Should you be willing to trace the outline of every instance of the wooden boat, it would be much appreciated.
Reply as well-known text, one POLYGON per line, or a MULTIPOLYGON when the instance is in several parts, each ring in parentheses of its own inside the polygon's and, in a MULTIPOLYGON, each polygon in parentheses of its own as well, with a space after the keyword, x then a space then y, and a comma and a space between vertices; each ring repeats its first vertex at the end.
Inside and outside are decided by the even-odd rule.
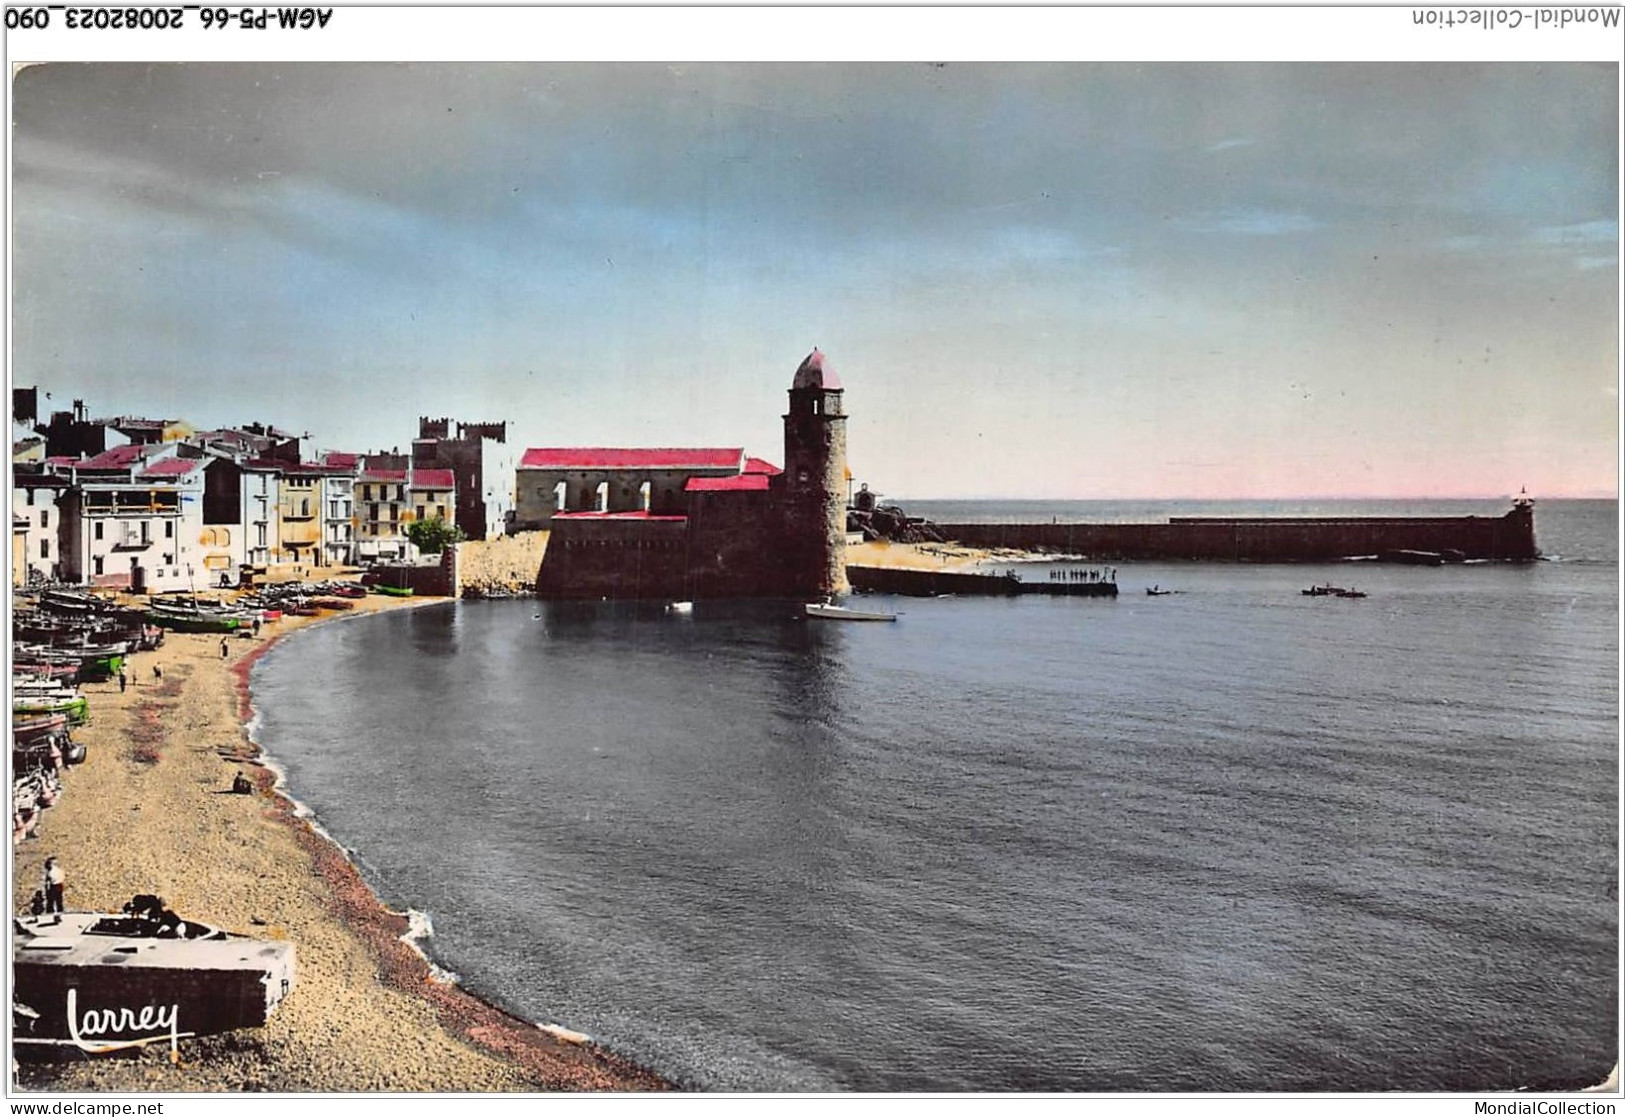
POLYGON ((13 707, 14 714, 24 717, 59 714, 64 715, 69 725, 80 725, 88 720, 88 700, 81 694, 59 695, 31 695, 24 693, 14 696, 13 707))
POLYGON ((14 921, 13 970, 14 1044, 100 1053, 166 1042, 174 1052, 178 1039, 264 1025, 295 982, 295 949, 292 943, 248 938, 174 916, 154 897, 139 897, 121 913, 66 913, 17 917, 14 921))
POLYGON ((67 729, 68 718, 65 712, 27 716, 13 719, 13 728, 14 740, 20 743, 67 729))
POLYGON ((1175 594, 1177 591, 1169 589, 1163 589, 1158 586, 1146 587, 1146 594, 1149 596, 1163 596, 1175 594))
POLYGON ((669 603, 666 607, 666 612, 675 615, 687 615, 692 614, 694 606, 692 601, 680 601, 669 603))
POLYGON ((214 612, 162 609, 156 608, 148 615, 155 624, 174 631, 196 633, 229 633, 242 626, 245 620, 239 615, 214 612))
POLYGON ((402 597, 413 596, 415 591, 412 587, 403 587, 387 586, 379 584, 375 584, 370 587, 372 591, 381 594, 392 596, 402 597))
POLYGON ((352 583, 334 585, 329 592, 334 596, 346 598, 364 598, 367 592, 364 587, 352 583))
POLYGON ((1314 585, 1301 591, 1302 595, 1315 597, 1324 596, 1339 596, 1349 592, 1345 589, 1326 583, 1321 585, 1314 585))
POLYGON ((847 607, 821 603, 807 603, 804 607, 805 617, 816 619, 876 622, 896 622, 897 615, 893 614, 852 609, 847 607))

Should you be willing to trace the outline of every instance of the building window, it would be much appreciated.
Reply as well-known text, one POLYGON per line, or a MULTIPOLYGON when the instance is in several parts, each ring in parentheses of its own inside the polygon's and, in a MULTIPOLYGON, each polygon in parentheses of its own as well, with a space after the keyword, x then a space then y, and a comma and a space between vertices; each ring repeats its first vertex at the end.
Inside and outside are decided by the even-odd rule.
POLYGON ((49 559, 49 540, 42 539, 40 542, 39 555, 41 559, 49 559))
POLYGON ((417 517, 419 520, 423 520, 427 518, 427 509, 425 505, 417 505, 417 517))
POLYGON ((26 492, 26 504, 29 506, 33 506, 34 502, 34 490, 29 488, 26 492))
POLYGON ((40 528, 49 528, 49 509, 42 509, 40 513, 40 528))
POLYGON ((174 538, 174 528, 175 526, 173 521, 165 521, 165 538, 174 538))
POLYGON ((92 560, 93 574, 100 576, 103 572, 104 561, 102 556, 94 556, 92 560))
POLYGON ((436 505, 436 518, 445 519, 445 505, 436 505))
POLYGON ((100 521, 96 521, 93 527, 93 539, 100 542, 103 538, 103 523, 100 521))

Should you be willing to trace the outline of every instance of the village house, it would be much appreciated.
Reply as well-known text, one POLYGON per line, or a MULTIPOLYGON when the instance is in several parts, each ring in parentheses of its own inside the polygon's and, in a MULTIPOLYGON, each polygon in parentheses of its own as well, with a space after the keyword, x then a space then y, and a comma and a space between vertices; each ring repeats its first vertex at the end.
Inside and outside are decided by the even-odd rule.
POLYGON ((408 522, 441 519, 451 526, 455 526, 455 497, 457 489, 453 471, 449 469, 435 469, 413 468, 410 472, 409 486, 411 513, 408 522))
POLYGON ((358 524, 357 547, 359 561, 401 561, 407 556, 407 540, 404 534, 403 512, 409 507, 406 469, 383 469, 370 467, 362 470, 356 482, 359 495, 356 499, 358 524))
POLYGON ((355 479, 360 470, 359 455, 328 451, 317 460, 323 469, 322 505, 324 514, 322 563, 333 566, 346 566, 356 562, 356 534, 355 479))
POLYGON ((15 584, 54 580, 61 578, 60 562, 62 523, 62 515, 59 505, 68 485, 64 478, 20 465, 13 470, 13 580, 15 584))
POLYGON ((207 463, 204 459, 180 457, 178 443, 128 444, 82 460, 47 460, 60 476, 65 473, 69 483, 62 502, 63 525, 60 569, 63 580, 128 589, 137 592, 194 589, 207 584, 208 570, 203 566, 203 498, 207 463))

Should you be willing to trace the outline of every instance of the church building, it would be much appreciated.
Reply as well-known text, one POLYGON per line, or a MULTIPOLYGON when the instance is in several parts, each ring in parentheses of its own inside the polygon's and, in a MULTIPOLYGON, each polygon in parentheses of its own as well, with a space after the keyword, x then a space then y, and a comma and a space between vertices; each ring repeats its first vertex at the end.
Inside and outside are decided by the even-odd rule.
POLYGON ((525 451, 517 471, 515 528, 544 528, 551 533, 536 586, 539 596, 555 599, 651 599, 692 600, 725 597, 777 597, 809 599, 845 592, 846 419, 841 382, 816 348, 795 371, 784 421, 784 469, 748 455, 740 448, 539 448, 525 451))

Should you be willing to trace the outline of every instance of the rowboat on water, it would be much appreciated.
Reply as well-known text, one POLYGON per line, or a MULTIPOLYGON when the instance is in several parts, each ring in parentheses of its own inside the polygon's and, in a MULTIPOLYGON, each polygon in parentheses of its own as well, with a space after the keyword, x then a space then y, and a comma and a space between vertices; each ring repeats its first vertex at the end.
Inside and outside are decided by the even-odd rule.
POLYGON ((896 614, 860 610, 824 603, 808 603, 803 607, 807 618, 834 620, 872 622, 894 622, 898 619, 896 614))

